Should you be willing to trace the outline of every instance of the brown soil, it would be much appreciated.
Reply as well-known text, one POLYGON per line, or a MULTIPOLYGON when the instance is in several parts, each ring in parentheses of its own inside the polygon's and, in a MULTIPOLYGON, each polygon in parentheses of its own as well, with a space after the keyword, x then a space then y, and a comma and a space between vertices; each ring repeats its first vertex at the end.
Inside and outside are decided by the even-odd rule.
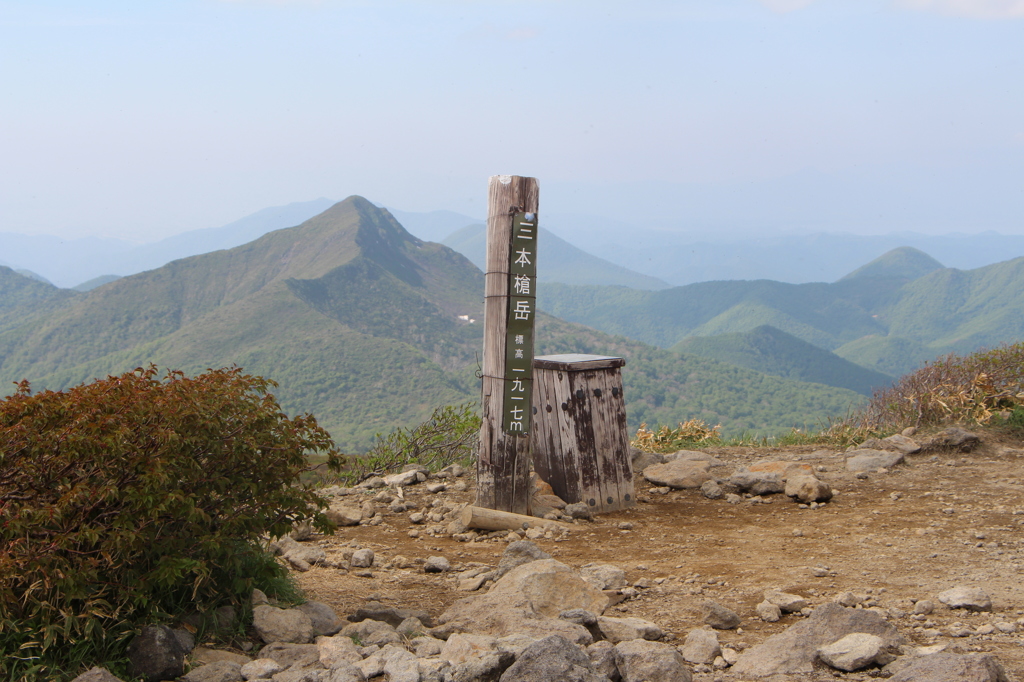
MULTIPOLYGON (((694 490, 655 494, 645 485, 637 487, 637 507, 576 524, 565 539, 537 539, 538 546, 574 568, 592 562, 612 563, 625 569, 630 583, 647 577, 652 587, 639 590, 640 596, 609 608, 608 614, 637 616, 658 623, 676 644, 701 623, 697 605, 708 598, 734 609, 744 620, 739 630, 719 632, 723 646, 743 647, 756 644, 802 619, 799 614, 786 615, 777 623, 760 622, 754 610, 766 588, 801 594, 817 606, 848 590, 873 600, 893 614, 897 628, 916 645, 947 643, 953 650, 994 652, 1011 675, 1024 674, 1024 618, 1017 633, 949 637, 949 628, 959 622, 974 631, 984 624, 1016 621, 1024 616, 1024 442, 1002 433, 986 432, 981 446, 972 452, 911 455, 905 464, 861 480, 845 471, 843 455, 810 447, 767 448, 725 447, 705 449, 727 464, 716 476, 762 459, 801 460, 821 469, 817 474, 839 492, 832 501, 817 509, 803 508, 781 494, 765 498, 770 504, 731 503, 707 499, 694 490), (935 600, 937 593, 959 584, 983 587, 993 599, 993 612, 977 614, 949 610, 935 600), (937 609, 922 622, 909 615, 915 600, 932 599, 937 609), (829 568, 827 576, 814 577, 813 567, 829 568), (633 530, 620 530, 620 522, 632 522, 633 530)), ((354 544, 375 550, 377 565, 369 578, 319 566, 297 577, 309 596, 348 614, 372 596, 393 607, 422 608, 437 616, 454 601, 471 594, 459 591, 457 574, 424 574, 421 568, 381 568, 397 555, 422 560, 438 554, 447 557, 457 571, 473 561, 496 567, 505 543, 501 540, 461 542, 446 536, 409 538, 412 526, 406 513, 386 515, 383 525, 341 528, 335 536, 318 538, 332 558, 354 544)), ((406 497, 424 510, 435 497, 468 503, 473 501, 472 482, 468 492, 427 495, 422 485, 406 488, 406 497)), ((727 671, 695 675, 696 680, 735 680, 727 671)), ((843 674, 844 679, 870 679, 872 673, 843 674)), ((807 679, 833 679, 830 672, 807 679)))

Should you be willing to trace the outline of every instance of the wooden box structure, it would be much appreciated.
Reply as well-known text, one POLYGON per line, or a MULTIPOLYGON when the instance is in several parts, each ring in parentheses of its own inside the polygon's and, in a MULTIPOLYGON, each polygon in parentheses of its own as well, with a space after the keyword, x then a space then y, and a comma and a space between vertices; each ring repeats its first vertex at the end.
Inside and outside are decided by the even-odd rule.
POLYGON ((533 404, 535 412, 531 435, 531 448, 534 467, 540 477, 549 483, 556 494, 568 503, 585 502, 595 514, 634 506, 635 499, 621 371, 626 361, 622 358, 593 355, 567 354, 535 357, 533 361, 533 404))

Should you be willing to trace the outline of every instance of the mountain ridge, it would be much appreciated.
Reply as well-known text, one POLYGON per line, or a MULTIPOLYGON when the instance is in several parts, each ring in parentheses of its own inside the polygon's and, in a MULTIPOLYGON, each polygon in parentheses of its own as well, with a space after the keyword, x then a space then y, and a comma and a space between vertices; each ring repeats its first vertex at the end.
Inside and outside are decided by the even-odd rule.
MULTIPOLYGON (((409 234, 392 216, 361 197, 350 197, 298 226, 275 231, 242 246, 174 261, 160 268, 126 277, 82 294, 49 287, 35 293, 55 302, 53 311, 24 317, 0 333, 0 384, 28 378, 36 389, 55 389, 151 363, 192 373, 233 364, 279 382, 276 394, 286 411, 313 412, 346 450, 367 448, 375 433, 423 421, 436 406, 478 399, 477 361, 482 343, 482 328, 467 319, 482 319, 483 274, 460 254, 440 244, 423 241, 409 234)), ((690 355, 672 353, 544 315, 538 315, 537 353, 578 352, 622 355, 630 364, 625 377, 630 424, 634 429, 640 420, 668 424, 698 416, 733 429, 767 434, 818 421, 863 399, 851 391, 792 381, 690 355)), ((36 285, 12 273, 20 287, 36 285)), ((1 286, 0 303, 14 298, 1 286)))

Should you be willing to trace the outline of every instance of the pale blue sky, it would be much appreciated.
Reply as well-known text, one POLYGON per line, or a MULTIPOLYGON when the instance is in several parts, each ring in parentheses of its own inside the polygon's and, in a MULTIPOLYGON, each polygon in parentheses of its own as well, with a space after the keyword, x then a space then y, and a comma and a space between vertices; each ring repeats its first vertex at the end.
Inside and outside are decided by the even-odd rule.
POLYGON ((808 230, 1024 233, 1024 0, 705 0, 605 2, 598 0, 475 0, 7 2, 0 0, 0 232, 129 238, 146 241, 193 229, 221 225, 267 206, 355 194, 408 211, 447 209, 482 217, 489 174, 533 174, 541 181, 541 214, 582 213, 689 233, 808 230))

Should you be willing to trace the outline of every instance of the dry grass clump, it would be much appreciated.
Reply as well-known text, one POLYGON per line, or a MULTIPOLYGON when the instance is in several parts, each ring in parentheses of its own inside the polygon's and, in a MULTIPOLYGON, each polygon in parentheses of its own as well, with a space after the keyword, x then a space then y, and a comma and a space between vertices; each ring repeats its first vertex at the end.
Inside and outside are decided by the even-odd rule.
POLYGON ((647 452, 668 453, 689 447, 713 445, 720 443, 720 425, 710 427, 702 420, 695 418, 685 422, 679 422, 678 428, 672 429, 665 425, 660 426, 656 431, 649 430, 646 423, 641 424, 631 445, 639 449, 647 452))
POLYGON ((846 421, 843 425, 882 431, 894 431, 907 426, 924 426, 955 422, 986 424, 996 417, 1024 406, 1024 342, 962 356, 950 354, 927 364, 920 369, 899 379, 891 388, 877 391, 864 410, 846 421))

